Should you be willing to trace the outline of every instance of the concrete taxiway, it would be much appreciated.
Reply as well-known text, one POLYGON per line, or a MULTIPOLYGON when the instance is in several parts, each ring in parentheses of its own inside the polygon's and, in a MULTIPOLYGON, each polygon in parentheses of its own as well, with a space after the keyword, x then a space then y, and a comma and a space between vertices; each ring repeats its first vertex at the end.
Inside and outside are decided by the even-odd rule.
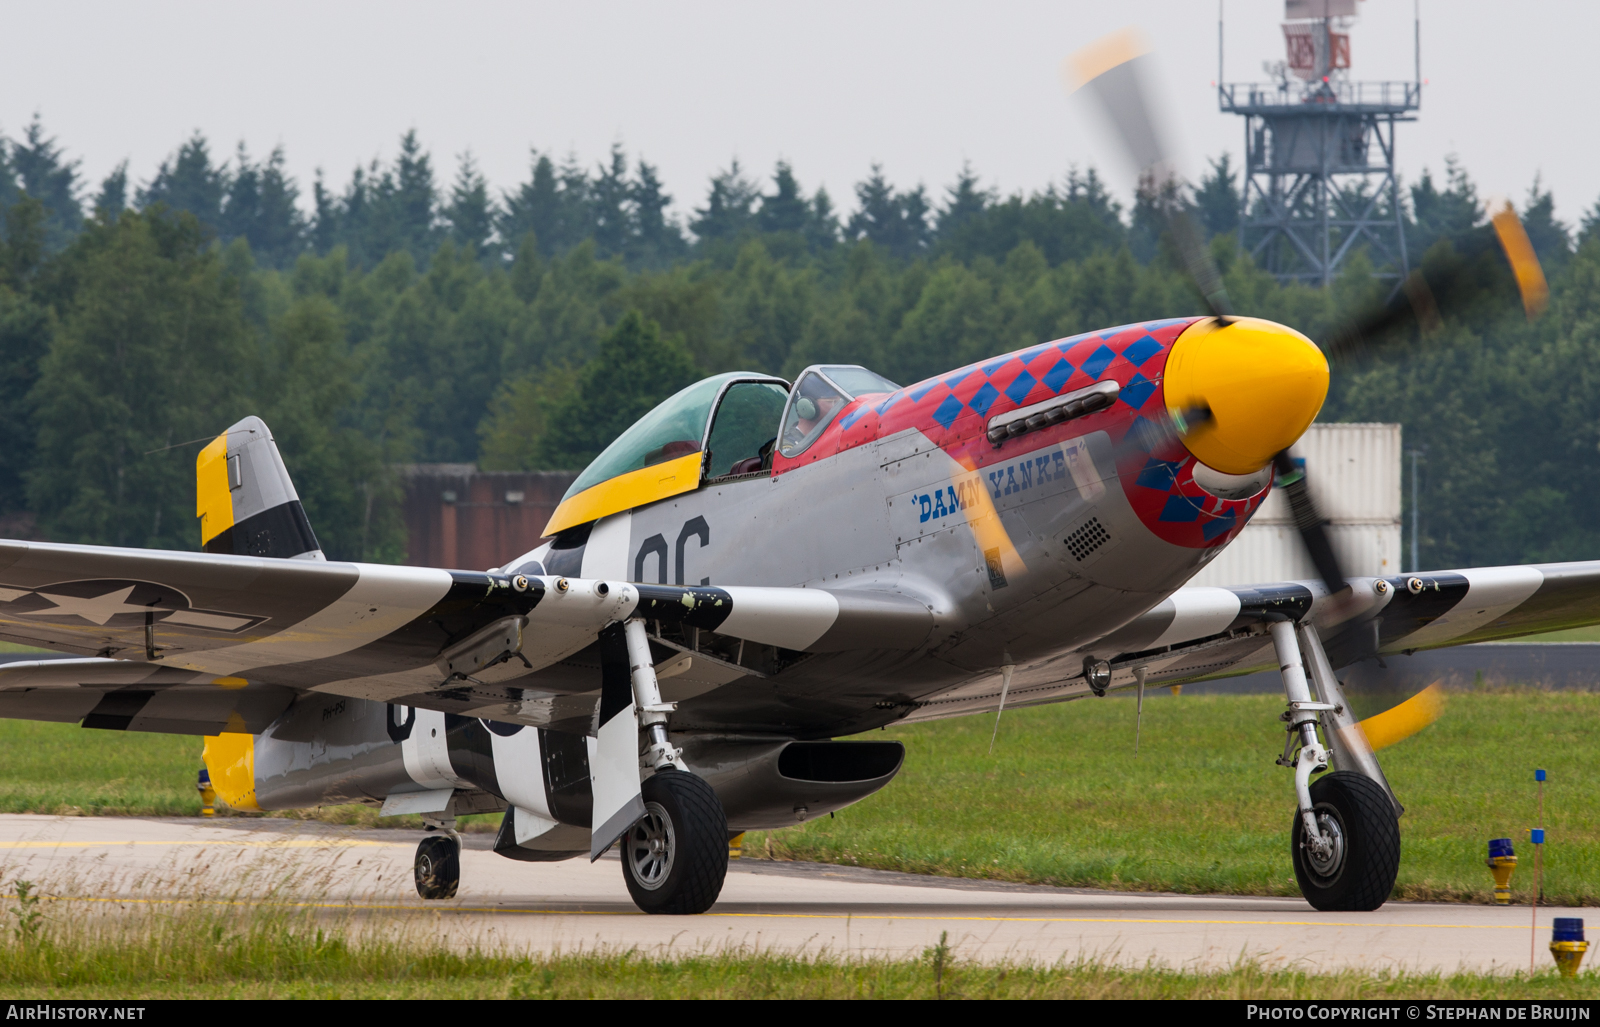
POLYGON ((542 950, 635 948, 654 954, 752 949, 865 956, 917 956, 945 933, 957 957, 1051 963, 1088 956, 1124 964, 1216 968, 1247 957, 1268 966, 1324 970, 1346 967, 1504 971, 1528 967, 1531 938, 1542 968, 1552 915, 1600 917, 1600 910, 1540 910, 1535 936, 1529 908, 1392 902, 1373 913, 1318 913, 1298 899, 1140 894, 960 881, 843 867, 746 859, 732 863, 722 896, 710 913, 696 917, 645 916, 630 904, 616 857, 540 864, 513 862, 489 852, 489 835, 466 835, 460 894, 452 901, 424 903, 414 893, 411 866, 419 831, 359 831, 283 820, 199 820, 2 815, 0 819, 0 882, 30 879, 50 894, 127 910, 194 898, 307 903, 351 915, 367 928, 393 920, 461 944, 500 944, 542 950))

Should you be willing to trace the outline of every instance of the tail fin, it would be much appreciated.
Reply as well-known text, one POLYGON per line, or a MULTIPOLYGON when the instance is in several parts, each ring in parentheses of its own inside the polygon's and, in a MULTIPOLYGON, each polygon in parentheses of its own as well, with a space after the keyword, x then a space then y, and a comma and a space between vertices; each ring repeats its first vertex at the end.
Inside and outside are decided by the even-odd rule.
POLYGON ((237 422, 203 449, 197 459, 197 515, 201 520, 201 539, 204 550, 213 553, 314 560, 325 559, 270 432, 262 419, 251 415, 237 422))

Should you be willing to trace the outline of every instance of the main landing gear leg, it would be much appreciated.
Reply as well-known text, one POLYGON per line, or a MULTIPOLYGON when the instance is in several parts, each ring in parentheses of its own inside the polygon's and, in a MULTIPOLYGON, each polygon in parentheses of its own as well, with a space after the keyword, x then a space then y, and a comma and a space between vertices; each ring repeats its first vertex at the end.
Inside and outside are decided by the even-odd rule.
POLYGON ((688 771, 677 748, 670 745, 665 721, 675 705, 662 702, 643 621, 635 619, 625 623, 631 677, 640 726, 648 735, 648 745, 643 759, 655 772, 640 785, 646 812, 621 838, 622 862, 627 889, 638 907, 648 913, 689 914, 705 912, 716 901, 725 878, 728 862, 726 815, 709 783, 688 771))
POLYGON ((1289 732, 1279 764, 1294 769, 1297 810, 1291 833, 1291 852, 1297 879, 1309 904, 1323 911, 1370 911, 1382 905, 1393 889, 1399 862, 1398 807, 1372 753, 1350 713, 1312 624, 1297 627, 1285 619, 1270 625, 1288 705, 1282 717, 1289 732), (1320 742, 1316 728, 1321 719, 1340 769, 1311 783, 1312 776, 1328 769, 1329 753, 1320 742), (1306 672, 1308 662, 1323 701, 1313 700, 1306 672))

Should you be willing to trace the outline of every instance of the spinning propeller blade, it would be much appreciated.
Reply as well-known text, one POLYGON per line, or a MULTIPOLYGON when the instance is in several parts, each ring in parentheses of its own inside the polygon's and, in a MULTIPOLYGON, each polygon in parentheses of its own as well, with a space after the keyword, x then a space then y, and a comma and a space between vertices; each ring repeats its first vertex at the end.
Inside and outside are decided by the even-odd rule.
MULTIPOLYGON (((1155 204, 1187 274, 1221 325, 1225 326, 1235 317, 1222 278, 1201 233, 1187 212, 1184 183, 1177 176, 1161 130, 1148 77, 1149 47, 1137 29, 1128 28, 1107 36, 1067 57, 1060 71, 1069 91, 1087 95, 1107 121, 1138 176, 1139 186, 1155 204)), ((1330 362, 1352 359, 1414 327, 1425 335, 1439 328, 1442 314, 1456 313, 1497 288, 1494 270, 1481 259, 1487 239, 1475 246, 1465 241, 1460 251, 1432 255, 1427 265, 1412 272, 1387 302, 1354 317, 1320 347, 1330 362)), ((1322 582, 1332 594, 1346 589, 1349 580, 1334 551, 1324 521, 1313 502, 1304 470, 1283 450, 1271 458, 1277 481, 1290 505, 1301 541, 1322 582)), ((1509 202, 1492 214, 1493 231, 1509 263, 1528 318, 1537 317, 1548 301, 1548 287, 1529 239, 1509 202)), ((1170 411, 1168 422, 1143 425, 1123 442, 1118 454, 1135 445, 1147 452, 1216 422, 1211 405, 1200 401, 1188 409, 1170 411)))
POLYGON ((1070 93, 1080 91, 1095 101, 1137 172, 1140 190, 1146 191, 1158 210, 1189 278, 1194 282, 1211 313, 1224 320, 1232 316, 1232 308, 1218 268, 1200 232, 1188 214, 1183 196, 1183 184, 1174 169, 1151 105, 1145 66, 1150 58, 1148 44, 1136 29, 1129 28, 1105 37, 1068 57, 1062 66, 1062 77, 1070 93))

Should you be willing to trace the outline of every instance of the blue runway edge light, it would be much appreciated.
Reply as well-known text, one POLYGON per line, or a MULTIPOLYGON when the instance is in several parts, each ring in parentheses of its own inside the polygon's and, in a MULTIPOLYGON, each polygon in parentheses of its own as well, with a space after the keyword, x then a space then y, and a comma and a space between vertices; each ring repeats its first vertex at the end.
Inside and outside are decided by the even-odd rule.
POLYGON ((1535 776, 1536 781, 1541 782, 1545 781, 1547 778, 1545 769, 1536 769, 1535 776))
POLYGON ((1488 853, 1490 858, 1515 856, 1511 838, 1490 839, 1488 845, 1488 853))
POLYGON ((1542 845, 1545 840, 1545 831, 1542 829, 1532 829, 1530 833, 1531 835, 1530 841, 1536 845, 1542 845))
POLYGON ((1552 941, 1585 941, 1584 930, 1584 922, 1582 918, 1558 918, 1553 919, 1553 926, 1552 941))

